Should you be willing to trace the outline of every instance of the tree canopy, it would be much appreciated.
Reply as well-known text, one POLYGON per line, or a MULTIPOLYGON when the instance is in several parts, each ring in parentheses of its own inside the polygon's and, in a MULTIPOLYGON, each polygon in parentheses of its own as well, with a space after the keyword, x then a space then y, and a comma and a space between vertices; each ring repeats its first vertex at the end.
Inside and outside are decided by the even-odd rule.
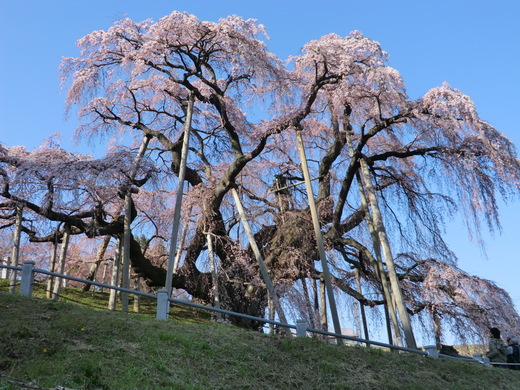
POLYGON ((187 227, 181 262, 172 285, 203 301, 211 303, 217 283, 222 305, 232 310, 263 316, 267 305, 267 292, 249 243, 243 231, 230 190, 238 189, 254 231, 255 237, 278 294, 313 323, 318 321, 311 301, 312 283, 323 280, 305 187, 297 147, 297 133, 302 135, 313 183, 323 237, 336 291, 366 306, 393 305, 383 294, 382 282, 393 268, 409 314, 429 327, 434 322, 448 326, 460 336, 474 337, 491 324, 518 332, 518 316, 507 293, 491 282, 468 275, 457 267, 455 257, 442 238, 445 221, 456 211, 464 214, 469 230, 478 234, 481 228, 499 228, 497 200, 520 194, 520 165, 514 145, 490 124, 480 118, 470 98, 446 83, 430 90, 419 99, 410 100, 398 71, 389 66, 388 56, 377 42, 356 31, 345 37, 330 34, 308 43, 286 63, 268 51, 262 39, 268 34, 255 20, 231 16, 216 22, 201 21, 191 14, 175 12, 156 21, 121 20, 105 31, 95 31, 79 40, 80 56, 62 59, 62 85, 67 91, 67 110, 77 112, 82 122, 75 135, 79 139, 108 139, 113 146, 102 159, 74 155, 50 143, 31 153, 20 147, 0 147, 0 182, 4 227, 12 224, 14 204, 22 204, 39 224, 26 220, 23 227, 32 242, 52 241, 56 234, 54 221, 70 226, 74 235, 121 237, 123 230, 122 211, 124 194, 132 186, 141 189, 132 195, 133 221, 130 258, 133 269, 152 287, 165 286, 165 254, 181 160, 182 143, 190 95, 195 99, 185 180, 189 185, 184 196, 182 215, 187 227), (370 234, 377 206, 394 255, 382 258, 379 237, 370 234), (134 174, 129 174, 143 136, 150 142, 134 174), (218 268, 216 273, 209 271, 207 235, 211 235, 218 268), (377 205, 370 201, 369 187, 377 196, 377 205), (142 234, 150 239, 145 245, 136 238, 142 234))

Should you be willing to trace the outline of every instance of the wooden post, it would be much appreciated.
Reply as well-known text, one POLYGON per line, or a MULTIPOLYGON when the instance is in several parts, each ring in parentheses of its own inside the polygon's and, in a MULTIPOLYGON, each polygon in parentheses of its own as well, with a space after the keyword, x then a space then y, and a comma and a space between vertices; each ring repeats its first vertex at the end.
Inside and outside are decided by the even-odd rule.
POLYGON ((319 291, 320 289, 320 315, 321 329, 324 331, 328 331, 328 317, 327 312, 325 284, 324 284, 323 280, 320 280, 319 291))
POLYGON ((440 350, 441 346, 441 324, 439 315, 437 313, 434 308, 432 313, 433 325, 434 329, 435 343, 436 347, 440 350))
MULTIPOLYGON (((263 258, 257 245, 254 236, 244 212, 240 198, 235 188, 232 188, 231 191, 245 231, 249 241, 249 243, 255 255, 261 274, 279 317, 281 322, 288 324, 282 307, 270 278, 269 274, 264 262, 263 258)), ((292 335, 290 328, 284 327, 284 329, 288 335, 292 335)))
POLYGON ((314 325, 312 325, 316 328, 318 328, 318 324, 320 323, 320 303, 319 298, 318 283, 316 279, 312 279, 312 284, 313 298, 314 304, 313 309, 314 325))
POLYGON ((189 218, 191 215, 191 211, 192 209, 191 206, 187 214, 187 217, 183 226, 183 228, 180 235, 180 239, 179 243, 177 247, 175 258, 173 266, 172 275, 176 275, 177 271, 184 246, 189 224, 189 218))
MULTIPOLYGON (((125 210, 124 223, 123 246, 122 278, 121 287, 129 289, 130 285, 130 244, 131 232, 130 228, 131 222, 131 204, 132 200, 130 191, 129 190, 125 197, 125 210)), ((128 313, 129 305, 129 296, 128 292, 121 291, 121 296, 122 312, 128 313)))
POLYGON ((306 280, 307 279, 303 278, 301 280, 303 293, 306 307, 307 311, 308 312, 310 321, 309 322, 311 327, 315 329, 315 326, 314 315, 311 301, 308 289, 306 280))
MULTIPOLYGON (((334 295, 331 278, 326 255, 316 206, 312 188, 310 176, 301 133, 301 129, 296 129, 296 133, 298 144, 298 150, 300 155, 302 170, 304 176, 310 211, 312 218, 314 230, 319 252, 324 276, 325 285, 327 292, 332 319, 334 327, 335 333, 341 334, 341 328, 334 295)), ((342 344, 344 339, 337 338, 337 343, 342 344)))
MULTIPOLYGON (((133 310, 135 313, 139 313, 140 311, 140 295, 138 294, 133 294, 133 310)), ((134 290, 136 291, 140 291, 140 279, 139 275, 135 275, 134 280, 134 290)))
MULTIPOLYGON (((53 247, 49 269, 51 272, 55 272, 57 257, 58 239, 57 234, 58 236, 59 225, 56 231, 55 239, 52 243, 53 247)), ((46 295, 47 299, 51 299, 52 298, 53 286, 55 282, 56 278, 54 276, 48 275, 46 295)))
MULTIPOLYGON (((364 331, 364 338, 369 341, 369 332, 368 327, 364 305, 360 302, 359 301, 360 308, 360 312, 362 320, 362 323, 364 331)), ((356 267, 355 272, 357 289, 360 294, 362 294, 362 291, 360 279, 360 271, 356 267)), ((366 343, 366 347, 370 347, 370 343, 366 343)))
MULTIPOLYGON (((381 253, 381 242, 374 225, 373 219, 365 191, 365 187, 359 171, 355 173, 362 206, 365 211, 365 218, 370 235, 374 252, 376 264, 372 264, 381 281, 382 288, 386 304, 385 313, 387 320, 389 315, 393 325, 393 328, 390 328, 388 322, 387 323, 389 334, 389 343, 392 343, 392 336, 390 332, 393 329, 396 345, 403 346, 397 315, 395 308, 395 301, 387 279, 386 273, 383 265, 381 253)), ((346 140, 351 158, 355 158, 350 131, 347 129, 345 133, 346 140)))
MULTIPOLYGON (((210 270, 212 274, 212 280, 213 284, 212 288, 213 294, 213 306, 220 309, 219 281, 217 268, 214 256, 212 240, 211 233, 206 234, 208 249, 208 254, 209 260, 210 270)), ((220 320, 222 316, 220 312, 213 312, 216 319, 220 320)))
MULTIPOLYGON (((65 266, 66 259, 70 236, 70 226, 65 224, 64 229, 64 234, 61 246, 59 262, 58 269, 58 274, 64 274, 65 266)), ((59 298, 59 296, 63 282, 62 283, 62 278, 56 278, 54 283, 53 296, 53 300, 57 301, 59 298)))
POLYGON ((189 142, 194 101, 194 95, 190 92, 188 99, 188 104, 184 126, 183 146, 182 146, 180 167, 179 171, 178 184, 174 213, 173 224, 170 242, 170 247, 167 265, 167 272, 165 284, 165 288, 168 292, 169 296, 171 294, 174 263, 175 257, 177 250, 177 242, 180 220, 180 215, 181 209, 187 157, 189 146, 189 142))
MULTIPOLYGON (((107 248, 112 237, 108 235, 103 238, 102 242, 99 246, 93 263, 90 268, 89 273, 85 279, 90 280, 96 280, 96 276, 99 266, 102 262, 107 248)), ((89 291, 92 285, 86 282, 82 289, 83 292, 89 291)), ((104 283, 104 273, 102 282, 104 283)), ((106 271, 106 266, 105 269, 106 271)))
MULTIPOLYGON (((19 261, 19 253, 21 234, 21 227, 23 219, 23 205, 17 203, 16 208, 16 212, 15 229, 13 239, 13 244, 11 260, 11 266, 17 266, 19 261)), ((16 282, 18 273, 15 269, 11 269, 9 279, 10 281, 9 292, 13 294, 16 290, 16 282)))
MULTIPOLYGON (((111 285, 115 286, 119 286, 119 272, 121 256, 121 239, 118 237, 116 240, 115 255, 113 261, 112 271, 111 278, 111 285)), ((110 289, 109 301, 108 308, 110 310, 116 310, 117 302, 117 290, 113 289, 110 289)))
MULTIPOLYGON (((105 259, 103 270, 101 283, 105 284, 109 284, 106 280, 106 275, 108 264, 109 259, 107 259, 106 261, 105 259)), ((104 290, 104 288, 102 287, 100 287, 100 292, 103 292, 104 290)))
MULTIPOLYGON (((403 346, 396 310, 395 301, 388 281, 386 272, 383 265, 381 253, 381 245, 379 237, 375 229, 372 217, 361 178, 359 173, 356 174, 362 206, 364 208, 366 215, 365 219, 369 230, 376 261, 376 264, 372 264, 372 265, 380 279, 384 297, 386 304, 386 313, 390 318, 393 327, 395 343, 399 346, 403 346)), ((392 338, 390 334, 389 343, 392 343, 392 338)))
MULTIPOLYGON (((9 274, 10 276, 9 269, 5 268, 1 268, 0 271, 0 279, 9 279, 9 274)), ((1 263, 6 265, 10 265, 10 256, 4 256, 2 260, 0 261, 1 263)))
POLYGON ((361 157, 360 162, 361 172, 365 183, 365 187, 367 191, 368 201, 372 211, 373 222, 381 244, 384 259, 387 267, 390 284, 397 308, 405 336, 407 347, 415 350, 417 347, 410 320, 399 283, 390 246, 379 207, 375 191, 367 164, 365 160, 361 157))
MULTIPOLYGON (((130 269, 131 267, 130 260, 131 220, 131 210, 132 202, 131 193, 138 193, 138 188, 132 188, 132 181, 135 177, 141 161, 143 158, 148 146, 151 136, 145 135, 142 141, 136 157, 129 173, 129 180, 130 178, 129 186, 125 194, 125 206, 124 223, 123 246, 122 278, 122 287, 129 289, 130 285, 130 269)), ((129 294, 126 292, 121 292, 122 308, 123 312, 127 313, 129 308, 129 294)))
MULTIPOLYGON (((274 321, 275 319, 275 310, 274 305, 269 293, 268 294, 268 316, 269 320, 274 321)), ((275 332, 275 328, 273 323, 269 323, 269 334, 273 335, 275 332)))

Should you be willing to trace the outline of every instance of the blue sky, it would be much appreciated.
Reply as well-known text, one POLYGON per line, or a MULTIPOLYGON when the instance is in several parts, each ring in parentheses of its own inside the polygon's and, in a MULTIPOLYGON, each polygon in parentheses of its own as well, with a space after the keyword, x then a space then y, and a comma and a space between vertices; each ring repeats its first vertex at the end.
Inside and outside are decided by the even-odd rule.
MULTIPOLYGON (((365 35, 380 42, 390 56, 390 65, 401 72, 411 98, 418 98, 429 89, 447 81, 473 99, 482 118, 491 123, 520 147, 520 131, 517 116, 520 112, 520 30, 517 26, 520 18, 520 0, 472 1, 440 0, 433 2, 404 0, 334 1, 279 0, 247 1, 200 0, 196 1, 157 0, 150 2, 128 0, 79 2, 52 0, 15 1, 1 0, 0 8, 0 142, 9 146, 23 145, 31 149, 36 147, 48 136, 56 132, 62 133, 63 147, 87 153, 94 152, 86 145, 72 145, 71 137, 76 124, 73 118, 64 122, 64 93, 59 90, 58 67, 62 56, 75 56, 79 53, 74 42, 91 31, 110 27, 114 21, 126 15, 137 21, 149 18, 156 20, 174 10, 194 13, 199 19, 215 21, 230 14, 256 19, 265 25, 270 36, 269 48, 283 59, 298 52, 306 42, 332 32, 343 36, 354 30, 359 30, 365 35)), ((459 258, 459 266, 467 272, 492 280, 510 293, 518 310, 520 306, 518 219, 520 215, 519 198, 502 207, 503 230, 501 235, 485 234, 487 258, 483 255, 476 242, 469 240, 458 218, 447 228, 448 241, 459 258)))

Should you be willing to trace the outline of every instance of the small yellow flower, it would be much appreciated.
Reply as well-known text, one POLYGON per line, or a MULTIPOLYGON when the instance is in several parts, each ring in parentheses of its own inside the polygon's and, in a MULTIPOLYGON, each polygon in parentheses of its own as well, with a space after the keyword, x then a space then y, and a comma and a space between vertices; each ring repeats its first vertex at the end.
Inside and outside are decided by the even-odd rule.
POLYGON ((48 351, 45 347, 43 350, 43 353, 47 353, 48 351))
POLYGON ((85 331, 85 328, 82 327, 80 330, 83 332, 85 331))

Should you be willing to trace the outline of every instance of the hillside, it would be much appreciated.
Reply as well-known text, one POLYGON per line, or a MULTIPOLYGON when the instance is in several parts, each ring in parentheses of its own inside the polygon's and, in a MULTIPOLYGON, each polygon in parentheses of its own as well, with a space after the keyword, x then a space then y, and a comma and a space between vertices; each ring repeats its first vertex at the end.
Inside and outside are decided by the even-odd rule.
POLYGON ((489 367, 474 363, 431 358, 403 353, 392 353, 372 348, 333 345, 312 339, 292 339, 282 336, 272 336, 189 317, 176 316, 170 321, 159 321, 147 316, 117 313, 87 308, 71 303, 55 302, 39 298, 26 298, 0 291, 0 389, 263 389, 501 389, 520 388, 520 372, 489 367))

